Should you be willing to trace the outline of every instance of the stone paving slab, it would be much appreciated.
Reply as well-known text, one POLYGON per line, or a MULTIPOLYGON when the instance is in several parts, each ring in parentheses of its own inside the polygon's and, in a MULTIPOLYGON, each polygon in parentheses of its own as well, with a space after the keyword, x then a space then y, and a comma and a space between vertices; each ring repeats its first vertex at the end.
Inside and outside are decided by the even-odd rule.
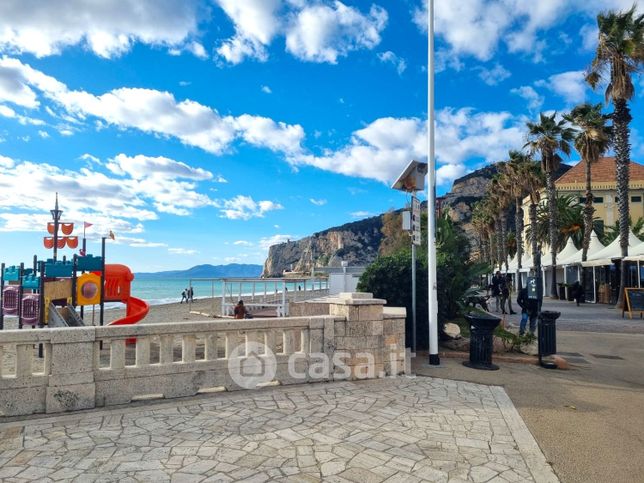
POLYGON ((503 389, 499 387, 422 377, 270 388, 242 393, 221 394, 153 405, 86 412, 0 424, 0 480, 7 483, 29 481, 128 482, 132 481, 179 482, 274 481, 297 482, 309 481, 352 482, 489 482, 558 481, 533 438, 503 389))

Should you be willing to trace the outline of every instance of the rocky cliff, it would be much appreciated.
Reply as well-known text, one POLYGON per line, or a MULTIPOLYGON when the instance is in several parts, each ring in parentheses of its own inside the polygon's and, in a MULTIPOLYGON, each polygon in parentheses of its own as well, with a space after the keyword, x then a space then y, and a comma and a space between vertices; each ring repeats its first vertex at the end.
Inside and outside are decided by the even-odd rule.
POLYGON ((368 265, 376 258, 382 238, 382 216, 377 216, 336 227, 317 233, 299 240, 274 245, 269 248, 269 253, 264 265, 263 277, 280 277, 286 271, 310 273, 313 266, 318 267, 340 267, 342 261, 346 261, 353 266, 368 265))
MULTIPOLYGON (((363 220, 328 229, 299 240, 271 246, 263 270, 263 277, 280 277, 286 271, 310 273, 313 263, 318 267, 340 267, 342 261, 347 261, 351 265, 368 265, 376 258, 383 238, 382 230, 383 222, 383 214, 363 220)), ((462 227, 473 248, 476 249, 476 235, 471 222, 472 208, 486 193, 493 176, 497 174, 500 162, 480 169, 454 181, 452 190, 442 198, 442 209, 448 209, 452 219, 462 227)), ((509 230, 514 230, 514 206, 508 208, 508 218, 509 230)), ((562 163, 558 177, 571 167, 562 163)), ((427 209, 424 202, 421 209, 427 209)))

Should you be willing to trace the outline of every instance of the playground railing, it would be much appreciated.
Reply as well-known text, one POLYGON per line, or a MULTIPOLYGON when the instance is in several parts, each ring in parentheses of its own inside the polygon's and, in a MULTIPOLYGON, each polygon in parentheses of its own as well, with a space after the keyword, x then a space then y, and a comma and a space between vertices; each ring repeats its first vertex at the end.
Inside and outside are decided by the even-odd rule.
POLYGON ((328 299, 326 310, 302 317, 140 324, 123 326, 79 327, 0 331, 0 417, 44 413, 51 413, 123 404, 139 400, 193 396, 198 394, 339 379, 356 379, 397 374, 405 369, 404 334, 404 309, 394 313, 383 309, 384 301, 371 298, 368 294, 342 294, 338 299, 328 299), (255 379, 255 370, 264 371, 263 363, 268 364, 270 377, 255 379), (361 374, 365 367, 364 354, 368 354, 366 375, 361 374), (318 371, 326 363, 326 370, 318 371))

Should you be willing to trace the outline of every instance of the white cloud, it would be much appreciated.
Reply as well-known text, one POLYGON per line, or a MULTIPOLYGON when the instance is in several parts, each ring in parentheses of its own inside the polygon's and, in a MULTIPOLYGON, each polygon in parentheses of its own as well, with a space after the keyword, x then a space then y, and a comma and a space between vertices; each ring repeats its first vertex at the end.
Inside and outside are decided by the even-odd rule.
POLYGON ((337 0, 325 3, 294 0, 283 1, 277 0, 215 0, 232 22, 235 29, 234 35, 221 43, 217 50, 218 55, 228 63, 237 64, 249 58, 265 62, 268 58, 268 48, 277 36, 285 36, 286 50, 301 59, 307 61, 336 63, 338 58, 358 49, 371 49, 380 42, 380 34, 386 24, 388 16, 385 10, 373 4, 368 13, 364 13, 337 0))
MULTIPOLYGON (((17 60, 6 58, 0 59, 0 79, 6 78, 15 79, 29 91, 34 92, 32 88, 41 91, 43 95, 66 110, 67 116, 81 122, 91 117, 120 128, 132 128, 158 135, 175 137, 185 144, 198 147, 212 153, 218 154, 226 150, 234 140, 241 138, 253 145, 283 152, 288 155, 300 153, 304 132, 301 126, 277 122, 269 118, 244 114, 237 117, 220 115, 216 110, 191 100, 177 101, 172 93, 140 88, 120 88, 101 95, 96 95, 83 91, 69 90, 65 85, 17 60)), ((13 102, 19 99, 23 105, 36 107, 39 101, 23 99, 15 92, 22 92, 20 87, 12 84, 11 90, 0 89, 0 102, 5 94, 13 102)), ((63 125, 58 131, 63 135, 72 135, 74 130, 68 125, 63 125)))
POLYGON ((142 155, 137 155, 131 157, 121 153, 117 155, 106 164, 107 168, 114 173, 120 175, 128 175, 134 179, 142 179, 148 177, 166 177, 171 178, 175 177, 198 180, 207 180, 213 178, 213 174, 201 168, 191 167, 184 163, 160 156, 158 157, 153 157, 142 155))
POLYGON ((271 246, 287 242, 294 239, 294 237, 290 235, 282 234, 277 234, 270 237, 264 237, 260 239, 258 244, 261 248, 266 250, 271 246))
POLYGON ((326 199, 318 199, 310 198, 309 201, 313 204, 317 206, 322 206, 328 203, 326 199))
MULTIPOLYGON (((48 212, 54 202, 52 193, 58 192, 65 211, 65 218, 75 222, 88 221, 93 223, 91 234, 107 233, 111 229, 125 235, 144 232, 143 222, 158 219, 161 212, 185 215, 200 207, 212 206, 214 202, 206 196, 198 192, 196 183, 180 180, 191 175, 189 169, 183 174, 169 170, 142 175, 133 168, 116 177, 84 167, 77 170, 66 170, 44 163, 34 163, 27 161, 19 161, 0 156, 0 231, 42 230, 42 219, 49 217, 48 212), (30 190, 23 190, 28 185, 30 190)), ((129 241, 141 246, 150 242, 138 239, 129 241)), ((128 241, 120 236, 120 242, 128 241)))
POLYGON ((307 164, 326 170, 351 176, 356 176, 373 179, 385 182, 391 181, 411 159, 418 159, 426 157, 426 137, 425 122, 415 118, 392 118, 388 117, 376 120, 364 128, 354 132, 350 144, 336 151, 329 151, 320 156, 306 155, 295 158, 296 163, 307 164))
POLYGON ((245 246, 250 247, 248 246, 253 246, 253 243, 250 242, 245 240, 238 240, 233 243, 235 245, 241 246, 245 246))
POLYGON ((384 51, 386 52, 381 52, 377 54, 377 55, 381 62, 390 64, 394 66, 400 76, 407 68, 407 64, 405 60, 399 57, 391 51, 384 51))
POLYGON ((579 32, 582 42, 582 46, 584 50, 588 51, 592 51, 596 48, 598 40, 598 28, 596 24, 589 24, 582 26, 579 32))
POLYGON ((438 111, 436 123, 436 152, 438 163, 458 165, 471 158, 481 158, 489 164, 505 158, 509 149, 516 149, 524 144, 525 128, 525 118, 515 117, 507 112, 477 112, 470 108, 462 108, 457 110, 448 108, 438 111))
POLYGON ((107 2, 92 2, 77 0, 49 0, 45 2, 38 2, 19 0, 3 0, 0 4, 0 51, 15 53, 29 53, 42 57, 60 53, 66 47, 80 45, 102 57, 111 58, 127 52, 136 41, 148 45, 174 47, 184 45, 197 31, 197 18, 198 6, 196 0, 114 0, 107 2))
POLYGON ((542 80, 535 82, 535 85, 547 88, 561 97, 568 103, 576 103, 583 102, 586 97, 587 85, 584 79, 585 75, 584 71, 570 71, 550 76, 547 81, 542 80))
POLYGON ((279 0, 248 0, 241 2, 237 0, 215 0, 235 25, 235 35, 223 43, 217 50, 218 54, 231 63, 237 64, 243 61, 246 56, 260 60, 266 60, 267 56, 266 46, 270 43, 280 27, 280 23, 276 14, 280 4, 279 0))
POLYGON ((349 214, 354 218, 364 218, 369 217, 374 215, 370 212, 366 211, 356 211, 349 214))
POLYGON ((168 248, 168 252, 172 254, 183 255, 193 255, 199 253, 198 251, 194 249, 176 248, 168 248))
POLYGON ((466 173, 466 169, 464 165, 460 164, 447 164, 440 167, 436 170, 436 182, 438 186, 445 185, 449 185, 456 179, 462 176, 466 173))
POLYGON ((267 94, 271 94, 272 92, 271 88, 270 87, 266 85, 262 85, 261 87, 261 91, 267 94))
POLYGON ((351 51, 364 48, 371 49, 380 43, 380 33, 387 24, 388 14, 384 9, 372 4, 368 14, 363 14, 355 8, 347 6, 337 0, 331 5, 320 4, 308 6, 298 12, 287 29, 286 36, 286 49, 300 59, 317 62, 336 63, 338 57, 345 56, 351 51))
POLYGON ((49 133, 43 130, 39 130, 38 133, 38 134, 41 138, 45 139, 50 137, 49 133))
POLYGON ((240 195, 228 200, 219 200, 215 201, 215 206, 220 209, 221 218, 248 220, 252 218, 261 218, 268 212, 283 209, 281 204, 266 200, 256 202, 251 196, 240 195))
MULTIPOLYGON (((446 44, 451 60, 443 65, 451 68, 460 65, 459 57, 473 57, 480 61, 488 61, 493 57, 502 42, 510 52, 528 54, 537 62, 542 60, 544 53, 548 51, 548 44, 541 34, 562 22, 572 13, 580 13, 593 21, 599 11, 628 8, 633 4, 632 0, 541 0, 537 1, 513 0, 462 0, 458 1, 435 1, 435 32, 446 44)), ((413 10, 413 20, 422 32, 427 32, 427 0, 423 0, 419 7, 413 10)))
POLYGON ((485 84, 492 86, 498 85, 500 83, 511 76, 511 72, 506 69, 500 64, 496 63, 493 68, 490 69, 482 67, 479 68, 479 76, 485 84))
POLYGON ((544 97, 538 94, 533 87, 529 86, 522 86, 520 87, 511 89, 511 93, 519 96, 525 99, 528 103, 528 109, 531 111, 536 111, 540 110, 544 102, 544 97))
POLYGON ((214 180, 215 182, 224 184, 229 182, 226 179, 221 175, 217 175, 214 180))

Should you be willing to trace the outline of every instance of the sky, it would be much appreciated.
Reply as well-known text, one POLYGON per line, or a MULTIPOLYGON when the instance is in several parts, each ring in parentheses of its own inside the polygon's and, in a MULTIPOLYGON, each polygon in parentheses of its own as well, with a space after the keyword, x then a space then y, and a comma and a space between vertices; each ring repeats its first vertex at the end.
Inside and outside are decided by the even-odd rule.
MULTIPOLYGON (((264 263, 270 244, 304 237, 318 231, 404 206, 408 199, 389 187, 410 160, 427 158, 427 4, 420 0, 116 0, 97 2, 85 0, 3 0, 0 4, 0 260, 10 265, 49 255, 41 243, 57 191, 64 221, 94 224, 87 231, 89 253, 99 253, 99 239, 112 231, 116 238, 107 245, 108 263, 125 263, 137 271, 184 269, 199 264, 264 263)), ((582 101, 603 102, 603 91, 593 92, 582 81, 596 46, 596 14, 604 8, 629 8, 633 0, 466 0, 436 2, 436 74, 435 78, 437 194, 448 192, 453 180, 483 166, 505 159, 509 150, 523 147, 526 123, 542 112, 564 112, 582 101)), ((643 84, 638 77, 632 107, 633 160, 644 159, 643 84)))

